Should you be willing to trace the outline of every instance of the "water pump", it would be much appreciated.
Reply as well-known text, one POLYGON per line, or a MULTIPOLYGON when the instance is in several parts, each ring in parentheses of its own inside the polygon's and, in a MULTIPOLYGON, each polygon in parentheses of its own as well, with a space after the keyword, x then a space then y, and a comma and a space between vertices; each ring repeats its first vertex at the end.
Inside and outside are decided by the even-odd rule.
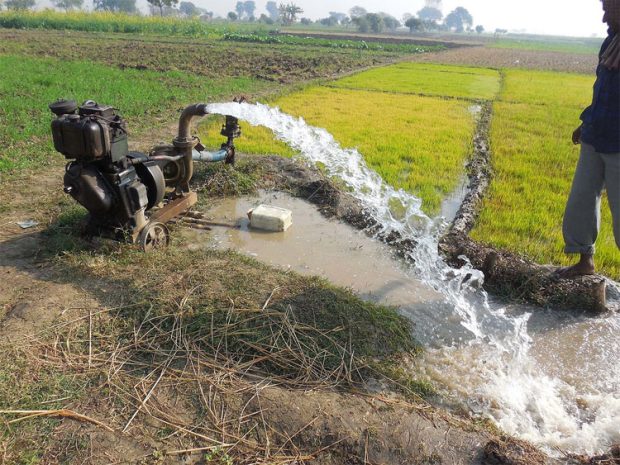
POLYGON ((184 109, 180 117, 178 134, 171 145, 158 145, 147 154, 129 151, 127 125, 115 108, 89 100, 78 106, 75 101, 59 100, 48 106, 56 116, 51 126, 55 149, 71 161, 67 164, 64 177, 64 191, 89 211, 87 232, 92 235, 102 235, 139 244, 146 251, 164 247, 169 243, 169 233, 166 223, 191 208, 197 201, 197 194, 190 189, 194 160, 207 161, 222 161, 234 165, 235 157, 234 139, 240 136, 241 132, 236 118, 228 116, 221 132, 227 139, 218 152, 206 152, 198 139, 190 134, 190 126, 193 118, 208 115, 206 104, 191 105, 184 109))

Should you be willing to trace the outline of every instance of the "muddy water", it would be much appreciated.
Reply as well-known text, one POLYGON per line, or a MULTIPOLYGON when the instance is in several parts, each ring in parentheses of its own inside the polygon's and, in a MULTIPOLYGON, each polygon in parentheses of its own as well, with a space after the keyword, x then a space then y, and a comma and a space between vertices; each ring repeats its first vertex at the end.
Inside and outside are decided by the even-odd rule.
MULTIPOLYGON (((322 166, 328 175, 343 183, 381 228, 382 234, 395 233, 416 243, 417 247, 408 254, 407 261, 413 281, 426 284, 444 299, 412 300, 400 308, 416 322, 416 336, 427 345, 427 361, 423 365, 431 377, 444 380, 444 385, 462 402, 468 403, 473 410, 491 418, 508 433, 530 440, 553 453, 557 448, 578 453, 597 453, 620 441, 620 393, 617 388, 620 347, 610 334, 619 334, 620 314, 596 319, 572 319, 550 311, 547 317, 538 309, 509 306, 493 300, 479 287, 484 275, 467 263, 459 268, 449 267, 438 253, 438 242, 447 224, 440 218, 430 218, 421 209, 420 198, 386 184, 378 174, 369 168, 358 150, 341 147, 330 133, 268 106, 232 103, 209 105, 212 113, 235 115, 253 125, 267 126, 281 140, 296 150, 304 162, 322 166)), ((374 265, 376 274, 384 272, 382 266, 374 265)))
MULTIPOLYGON (((283 193, 262 193, 256 198, 226 199, 216 201, 207 211, 207 216, 215 221, 236 224, 236 228, 216 227, 210 232, 190 230, 185 233, 191 240, 191 248, 210 247, 236 250, 275 266, 309 275, 319 275, 338 285, 350 288, 363 298, 397 307, 415 322, 414 336, 428 347, 425 358, 415 369, 440 385, 451 401, 466 405, 472 412, 493 416, 500 426, 509 431, 535 431, 533 435, 520 434, 525 438, 546 446, 588 451, 587 443, 592 443, 592 452, 600 450, 599 437, 602 433, 610 438, 620 438, 620 425, 616 424, 620 413, 620 400, 609 393, 620 392, 620 365, 616 362, 620 349, 620 320, 614 316, 598 319, 519 306, 506 306, 506 312, 513 318, 531 312, 529 320, 524 320, 530 339, 529 357, 499 360, 508 356, 492 344, 471 344, 470 334, 439 293, 415 277, 407 265, 394 256, 391 248, 341 222, 325 218, 313 205, 283 193), (250 229, 246 212, 260 204, 279 206, 293 210, 293 226, 284 233, 267 233, 250 229), (498 366, 515 366, 516 374, 488 374, 498 366), (525 411, 510 415, 505 413, 515 411, 516 404, 525 411), (512 408, 501 408, 504 397, 512 408), (548 410, 534 413, 541 405, 548 410), (545 402, 536 402, 536 398, 548 398, 545 402), (525 417, 530 424, 523 424, 525 417)), ((499 308, 501 302, 490 303, 499 308)))
POLYGON ((216 227, 205 236, 201 231, 191 231, 197 240, 191 247, 213 246, 225 249, 233 249, 257 258, 266 263, 308 275, 316 275, 324 277, 334 284, 353 289, 366 299, 405 307, 443 300, 440 295, 423 283, 410 277, 406 266, 393 258, 390 248, 345 224, 339 221, 326 219, 312 204, 283 193, 263 193, 257 198, 224 199, 217 201, 207 211, 206 216, 211 219, 236 225, 236 228, 216 227), (293 225, 288 231, 278 233, 250 230, 247 212, 260 204, 273 205, 293 210, 293 225))

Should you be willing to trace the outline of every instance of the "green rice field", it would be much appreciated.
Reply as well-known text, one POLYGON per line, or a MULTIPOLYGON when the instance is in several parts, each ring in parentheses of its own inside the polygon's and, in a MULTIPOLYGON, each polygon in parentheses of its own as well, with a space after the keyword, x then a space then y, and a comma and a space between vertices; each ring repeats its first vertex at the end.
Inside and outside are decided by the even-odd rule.
POLYGON ((9 55, 0 55, 0 120, 10 117, 11 124, 0 124, 0 142, 4 148, 0 158, 0 173, 37 166, 57 160, 60 155, 54 152, 49 135, 49 126, 53 116, 46 105, 60 98, 74 99, 80 102, 93 98, 104 103, 112 102, 127 119, 132 131, 146 121, 153 123, 165 112, 175 112, 189 101, 221 97, 265 88, 264 84, 244 77, 225 79, 211 79, 174 71, 163 72, 128 69, 124 70, 83 61, 66 61, 49 58, 33 58, 9 55))
MULTIPOLYGON (((580 124, 579 115, 591 99, 593 76, 587 76, 545 72, 506 70, 501 102, 495 103, 491 129, 491 139, 495 176, 478 222, 471 235, 475 239, 523 254, 541 263, 568 264, 575 259, 563 255, 562 223, 563 213, 579 154, 579 147, 572 144, 571 137, 573 130, 580 124)), ((596 262, 599 270, 616 280, 620 279, 620 255, 614 241, 608 204, 604 199, 602 207, 602 228, 597 244, 596 262)))
POLYGON ((334 87, 402 93, 422 94, 446 97, 465 98, 477 100, 492 100, 499 91, 500 80, 498 71, 492 69, 412 63, 403 63, 392 66, 371 70, 338 80, 332 84, 334 87))

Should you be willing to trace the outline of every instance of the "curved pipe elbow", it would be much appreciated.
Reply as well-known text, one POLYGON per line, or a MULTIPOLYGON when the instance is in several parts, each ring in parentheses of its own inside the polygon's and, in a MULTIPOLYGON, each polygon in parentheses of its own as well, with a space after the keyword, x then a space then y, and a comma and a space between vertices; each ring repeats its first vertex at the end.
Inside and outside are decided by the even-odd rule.
POLYGON ((178 135, 177 139, 181 141, 187 141, 191 139, 190 129, 191 122, 194 117, 202 117, 208 114, 207 108, 207 104, 201 103, 191 105, 185 108, 182 113, 179 120, 179 128, 178 135))

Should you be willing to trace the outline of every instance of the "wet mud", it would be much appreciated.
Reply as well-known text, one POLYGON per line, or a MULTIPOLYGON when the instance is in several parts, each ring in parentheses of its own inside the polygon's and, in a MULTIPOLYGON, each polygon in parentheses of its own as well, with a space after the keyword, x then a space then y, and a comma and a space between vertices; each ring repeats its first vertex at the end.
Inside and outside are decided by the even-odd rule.
MULTIPOLYGON (((492 175, 489 162, 488 127, 490 116, 490 109, 484 107, 474 143, 475 153, 467 167, 469 180, 468 192, 450 228, 440 242, 440 250, 449 264, 456 266, 463 265, 461 256, 466 256, 476 268, 485 273, 485 289, 501 298, 546 307, 561 309, 579 309, 595 314, 609 311, 606 300, 606 279, 599 275, 570 279, 560 279, 553 275, 553 268, 537 264, 518 255, 473 241, 468 235, 476 219, 492 175)), ((359 201, 336 185, 319 171, 289 159, 273 156, 254 159, 262 174, 261 184, 268 189, 282 190, 315 204, 324 215, 342 220, 374 237, 382 229, 364 209, 359 201)), ((417 245, 412 241, 401 237, 397 232, 378 236, 401 257, 407 256, 417 245)))

